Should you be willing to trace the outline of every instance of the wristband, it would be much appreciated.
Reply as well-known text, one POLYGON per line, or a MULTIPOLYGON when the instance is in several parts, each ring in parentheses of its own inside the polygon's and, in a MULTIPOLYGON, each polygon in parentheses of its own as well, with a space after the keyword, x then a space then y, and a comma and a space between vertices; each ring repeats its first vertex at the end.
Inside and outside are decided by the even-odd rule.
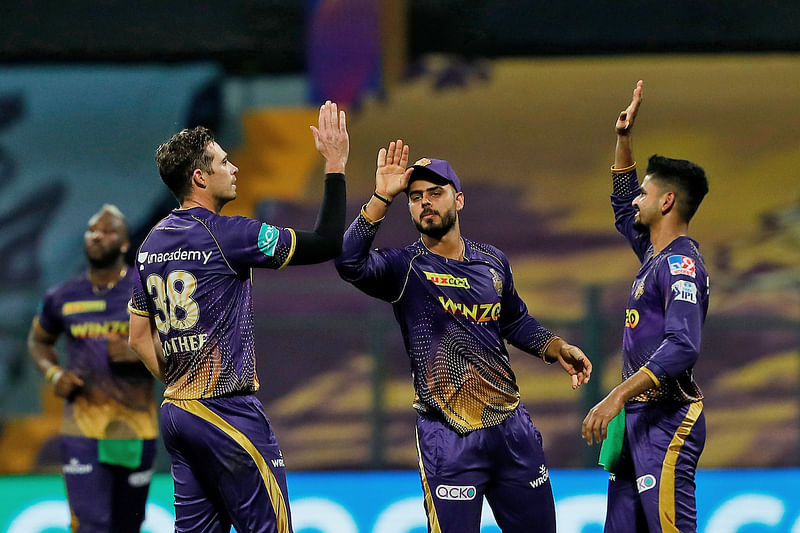
POLYGON ((633 164, 627 167, 623 168, 616 168, 612 165, 611 169, 610 169, 612 173, 617 174, 626 173, 631 171, 636 168, 636 162, 633 163, 633 164))
POLYGON ((372 196, 376 198, 382 202, 387 206, 391 205, 391 201, 386 198, 381 196, 376 192, 374 192, 372 196))
POLYGON ((57 365, 52 365, 46 372, 44 376, 46 382, 53 385, 60 379, 64 372, 61 366, 57 365))

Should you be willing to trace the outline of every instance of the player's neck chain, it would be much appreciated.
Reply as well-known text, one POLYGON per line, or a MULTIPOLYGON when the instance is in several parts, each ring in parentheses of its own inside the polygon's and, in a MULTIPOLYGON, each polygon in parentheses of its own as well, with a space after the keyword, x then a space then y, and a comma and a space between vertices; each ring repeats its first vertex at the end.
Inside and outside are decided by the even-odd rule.
POLYGON ((101 284, 95 283, 92 279, 92 275, 90 271, 87 276, 92 286, 92 290, 94 294, 99 295, 105 294, 115 287, 118 282, 126 276, 127 270, 127 265, 123 265, 122 269, 119 272, 117 278, 110 282, 101 284))

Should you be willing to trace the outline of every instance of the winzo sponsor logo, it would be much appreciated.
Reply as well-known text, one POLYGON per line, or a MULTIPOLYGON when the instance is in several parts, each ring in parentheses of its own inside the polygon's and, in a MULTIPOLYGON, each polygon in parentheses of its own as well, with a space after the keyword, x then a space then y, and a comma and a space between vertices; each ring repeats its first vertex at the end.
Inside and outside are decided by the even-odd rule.
POLYGON ((448 500, 468 501, 475 499, 477 492, 475 486, 458 486, 440 485, 436 487, 436 495, 439 499, 448 500))
POLYGON ((455 302, 451 299, 440 296, 439 300, 442 306, 445 311, 454 315, 461 315, 472 321, 481 323, 494 321, 498 320, 500 316, 501 304, 499 303, 474 304, 470 306, 459 302, 455 302))

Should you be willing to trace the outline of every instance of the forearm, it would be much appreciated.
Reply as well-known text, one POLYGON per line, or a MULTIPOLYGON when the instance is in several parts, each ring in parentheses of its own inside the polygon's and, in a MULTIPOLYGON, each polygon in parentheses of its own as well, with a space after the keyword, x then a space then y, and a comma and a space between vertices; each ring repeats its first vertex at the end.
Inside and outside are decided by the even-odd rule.
POLYGON ((542 358, 546 363, 551 363, 557 360, 557 351, 551 352, 550 346, 555 345, 559 346, 562 341, 543 326, 534 318, 529 315, 525 315, 515 322, 514 327, 506 328, 503 334, 504 338, 511 344, 517 348, 530 354, 542 358), (558 339, 561 342, 553 342, 558 339), (552 353, 556 355, 547 355, 552 353))
POLYGON ((58 365, 58 355, 55 346, 55 338, 43 338, 41 333, 42 329, 35 321, 28 335, 27 343, 28 351, 30 356, 40 371, 45 374, 53 367, 58 365))
POLYGON ((647 371, 641 369, 635 373, 614 388, 608 395, 614 397, 623 404, 633 398, 657 386, 652 377, 647 371))
POLYGON ((614 167, 616 169, 625 169, 632 166, 635 162, 632 149, 632 139, 630 134, 622 135, 618 134, 616 143, 614 167))
POLYGON ((313 231, 296 231, 296 249, 291 261, 292 265, 312 264, 327 261, 337 256, 341 252, 342 240, 345 225, 346 193, 345 178, 343 173, 328 173, 324 185, 324 193, 316 225, 313 231))
POLYGON ((163 351, 158 334, 153 325, 150 317, 131 313, 128 344, 141 362, 143 363, 153 376, 163 382, 165 362, 163 351))

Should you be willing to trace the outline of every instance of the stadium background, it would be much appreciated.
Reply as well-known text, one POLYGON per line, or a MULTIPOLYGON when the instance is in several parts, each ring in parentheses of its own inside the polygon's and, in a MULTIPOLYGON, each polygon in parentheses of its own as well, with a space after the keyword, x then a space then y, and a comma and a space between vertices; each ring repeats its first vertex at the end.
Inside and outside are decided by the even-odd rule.
MULTIPOLYGON (((800 198, 799 166, 800 8, 795 2, 674 3, 601 1, 555 4, 541 1, 279 1, 98 3, 85 0, 66 3, 31 1, 0 6, 0 20, 15 21, 0 36, 0 287, 0 458, 1 528, 28 504, 7 497, 20 483, 34 483, 33 493, 64 493, 56 478, 59 405, 28 359, 24 338, 43 290, 86 267, 81 244, 86 220, 104 202, 116 203, 126 214, 137 239, 173 205, 151 162, 154 147, 177 129, 199 123, 211 126, 240 169, 239 198, 222 213, 257 215, 279 225, 311 227, 320 196, 321 166, 308 130, 320 101, 329 97, 345 104, 352 141, 348 170, 349 220, 372 191, 376 149, 399 136, 412 146, 412 160, 422 156, 448 158, 463 181, 467 200, 461 223, 466 236, 495 243, 510 255, 518 288, 536 318, 583 347, 595 363, 597 380, 577 394, 558 370, 512 351, 523 399, 543 433, 549 461, 565 481, 579 493, 603 495, 603 472, 591 469, 597 453, 579 440, 579 424, 587 410, 617 381, 624 302, 637 261, 613 230, 608 198, 614 115, 626 104, 636 79, 645 79, 645 100, 634 146, 640 160, 655 152, 699 161, 710 175, 711 190, 692 226, 712 276, 712 301, 696 376, 705 393, 709 436, 697 482, 703 531, 740 531, 735 524, 765 524, 763 531, 800 531, 791 509, 799 508, 798 374, 800 363, 800 198), (713 514, 726 505, 752 516, 721 523, 713 514), (720 486, 755 491, 721 500, 713 476, 726 476, 720 486)), ((373 301, 341 282, 330 264, 255 274, 260 396, 274 423, 289 467, 291 496, 327 497, 319 487, 347 486, 339 471, 352 472, 356 492, 384 481, 419 504, 415 478, 385 473, 414 469, 412 391, 401 339, 388 305, 373 301)), ((403 206, 394 206, 378 238, 378 245, 401 245, 415 238, 403 206)), ((370 531, 373 518, 356 518, 358 531, 370 531)), ((159 480, 169 514, 168 474, 159 480)), ((570 504, 558 500, 561 531, 570 504)), ((168 456, 160 454, 159 471, 167 472, 168 456)))

